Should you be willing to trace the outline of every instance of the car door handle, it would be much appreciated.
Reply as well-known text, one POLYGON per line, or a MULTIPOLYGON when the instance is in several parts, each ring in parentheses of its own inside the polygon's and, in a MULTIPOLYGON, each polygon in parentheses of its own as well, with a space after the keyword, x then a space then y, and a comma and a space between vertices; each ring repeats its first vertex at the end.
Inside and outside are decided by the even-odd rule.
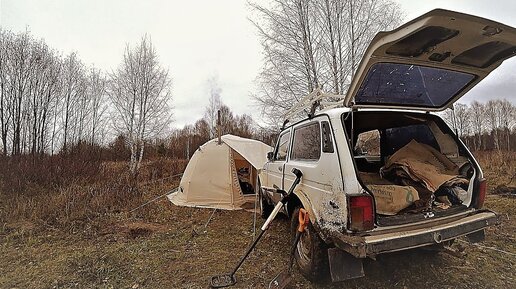
POLYGON ((283 169, 283 167, 281 166, 277 168, 279 169, 278 170, 281 172, 283 169))

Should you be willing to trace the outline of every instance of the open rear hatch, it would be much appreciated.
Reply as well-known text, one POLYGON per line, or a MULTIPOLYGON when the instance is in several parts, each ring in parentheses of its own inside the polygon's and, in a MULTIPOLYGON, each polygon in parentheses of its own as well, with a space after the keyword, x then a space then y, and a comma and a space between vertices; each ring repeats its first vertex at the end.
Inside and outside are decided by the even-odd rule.
POLYGON ((478 83, 505 60, 516 54, 516 29, 497 22, 465 14, 439 9, 435 9, 392 31, 377 34, 366 51, 348 90, 344 103, 348 107, 393 108, 432 111, 440 111, 447 108, 478 83))
POLYGON ((412 223, 428 218, 443 217, 480 207, 476 199, 486 191, 481 169, 467 149, 439 117, 425 114, 394 111, 356 111, 356 108, 399 109, 430 111, 441 111, 449 107, 490 73, 504 61, 516 54, 516 29, 487 19, 446 10, 436 9, 390 32, 381 32, 377 34, 366 51, 344 100, 345 106, 353 108, 350 118, 343 116, 343 122, 353 144, 353 153, 359 180, 366 189, 374 195, 378 226, 387 226, 412 223), (399 196, 399 203, 413 204, 403 209, 390 207, 382 211, 379 198, 383 196, 387 204, 392 204, 395 196, 399 196), (377 155, 372 155, 372 147, 358 148, 361 133, 365 135, 364 143, 377 143, 377 155), (417 200, 424 205, 414 208, 417 200), (442 204, 443 209, 436 208, 436 204, 442 204))
POLYGON ((456 214, 468 209, 478 207, 476 198, 479 194, 478 181, 482 180, 482 173, 476 161, 464 145, 455 138, 451 129, 437 115, 416 112, 363 110, 353 113, 354 124, 352 128, 351 118, 343 114, 343 122, 347 133, 355 140, 353 149, 354 163, 358 178, 362 185, 374 198, 378 226, 388 226, 412 223, 431 218, 438 218, 456 214))

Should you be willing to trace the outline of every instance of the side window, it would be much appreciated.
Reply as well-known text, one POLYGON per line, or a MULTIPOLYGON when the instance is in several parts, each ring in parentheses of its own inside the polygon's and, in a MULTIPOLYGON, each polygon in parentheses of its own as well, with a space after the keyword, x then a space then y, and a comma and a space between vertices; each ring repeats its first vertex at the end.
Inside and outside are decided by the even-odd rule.
POLYGON ((291 158, 293 160, 302 160, 307 161, 319 160, 321 153, 321 139, 320 126, 319 122, 314 122, 305 126, 299 127, 294 130, 294 135, 292 151, 291 158))
POLYGON ((321 121, 322 127, 322 142, 323 146, 322 147, 322 151, 325 153, 333 153, 334 149, 332 139, 332 135, 330 126, 329 122, 325 121, 323 121, 322 123, 321 121))
POLYGON ((380 156, 380 134, 378 130, 372 130, 366 132, 360 133, 357 138, 355 147, 354 151, 356 156, 362 155, 375 156, 380 156))
POLYGON ((280 136, 274 158, 276 160, 286 160, 286 157, 288 153, 289 142, 290 138, 290 131, 280 136))

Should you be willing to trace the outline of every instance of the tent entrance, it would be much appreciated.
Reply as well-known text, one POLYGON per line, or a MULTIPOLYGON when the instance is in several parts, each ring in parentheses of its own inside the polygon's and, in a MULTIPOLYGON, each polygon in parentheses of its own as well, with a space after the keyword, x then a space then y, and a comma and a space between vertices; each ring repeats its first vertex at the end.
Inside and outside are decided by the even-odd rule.
POLYGON ((267 161, 266 156, 271 147, 255 140, 246 139, 230 135, 221 136, 223 142, 219 144, 216 138, 200 146, 190 160, 181 179, 180 188, 177 192, 169 195, 169 199, 176 205, 209 208, 217 208, 229 210, 245 209, 248 202, 254 203, 256 199, 257 173, 267 161))
POLYGON ((233 150, 233 155, 235 168, 237 175, 238 181, 243 195, 248 195, 255 194, 256 182, 256 176, 257 172, 255 168, 244 158, 237 152, 233 150))

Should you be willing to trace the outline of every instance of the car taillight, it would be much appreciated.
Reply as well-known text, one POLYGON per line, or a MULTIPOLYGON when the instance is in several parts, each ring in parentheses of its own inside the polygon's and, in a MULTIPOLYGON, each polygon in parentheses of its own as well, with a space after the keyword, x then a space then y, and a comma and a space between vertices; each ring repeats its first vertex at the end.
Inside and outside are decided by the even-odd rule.
POLYGON ((356 196, 349 196, 349 218, 350 216, 349 225, 349 229, 352 231, 362 231, 369 230, 374 228, 374 221, 373 204, 371 196, 367 195, 360 195, 356 196))
POLYGON ((485 179, 481 179, 483 180, 480 180, 478 190, 478 195, 476 199, 475 208, 480 209, 483 207, 486 195, 487 187, 487 183, 485 179))

